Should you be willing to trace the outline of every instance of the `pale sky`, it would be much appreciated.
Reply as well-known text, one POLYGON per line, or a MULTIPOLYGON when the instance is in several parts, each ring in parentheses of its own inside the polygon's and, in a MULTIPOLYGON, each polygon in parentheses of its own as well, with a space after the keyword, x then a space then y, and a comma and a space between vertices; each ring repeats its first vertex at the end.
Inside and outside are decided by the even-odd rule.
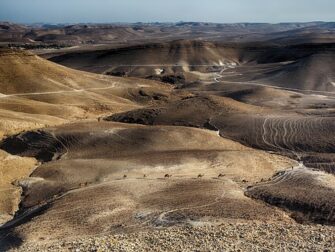
POLYGON ((271 23, 286 22, 329 21, 335 21, 335 0, 0 0, 0 21, 8 21, 24 23, 46 22, 51 23, 102 22, 163 22, 196 21, 224 23, 245 22, 267 22, 271 23))

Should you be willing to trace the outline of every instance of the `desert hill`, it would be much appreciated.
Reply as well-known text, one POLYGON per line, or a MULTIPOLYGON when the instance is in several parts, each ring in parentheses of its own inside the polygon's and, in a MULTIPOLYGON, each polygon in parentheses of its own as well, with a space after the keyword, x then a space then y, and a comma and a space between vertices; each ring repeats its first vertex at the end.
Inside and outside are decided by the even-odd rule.
MULTIPOLYGON (((223 82, 236 82, 253 84, 267 85, 285 88, 289 90, 306 91, 320 91, 320 94, 334 94, 335 89, 334 62, 334 50, 332 46, 328 48, 317 50, 315 52, 311 51, 306 55, 300 55, 293 59, 294 51, 290 59, 283 55, 283 61, 278 63, 273 63, 269 62, 269 59, 260 59, 262 64, 247 64, 243 65, 239 68, 234 69, 234 72, 229 75, 222 74, 223 78, 219 80, 223 82)), ((313 51, 314 47, 310 47, 313 51)), ((299 53, 296 51, 298 56, 299 53)))
POLYGON ((75 52, 70 52, 48 58, 53 61, 66 66, 90 72, 121 76, 131 76, 159 80, 172 83, 190 83, 203 80, 212 81, 222 81, 247 82, 270 85, 299 90, 334 91, 334 85, 335 81, 333 76, 334 44, 307 44, 274 46, 266 43, 262 46, 257 46, 250 44, 243 44, 239 45, 187 40, 179 40, 171 42, 141 45, 103 50, 75 52))
POLYGON ((101 73, 111 71, 122 71, 122 68, 131 70, 131 75, 145 71, 150 71, 153 75, 156 69, 163 68, 165 72, 172 72, 183 66, 188 69, 194 65, 194 69, 214 65, 222 65, 226 62, 234 62, 238 61, 238 55, 236 50, 217 46, 215 43, 209 42, 194 41, 188 40, 178 40, 173 42, 161 43, 147 44, 136 46, 126 47, 106 50, 72 53, 67 53, 63 55, 53 57, 49 59, 55 62, 78 69, 84 69, 88 71, 101 73))
POLYGON ((0 102, 2 133, 11 132, 11 125, 22 120, 19 118, 25 118, 25 124, 35 125, 37 127, 44 125, 51 125, 62 121, 71 120, 78 118, 88 118, 92 115, 98 115, 104 113, 105 110, 112 110, 117 111, 140 106, 147 103, 158 102, 168 95, 170 87, 151 81, 124 79, 93 74, 78 71, 64 67, 43 59, 29 52, 25 52, 18 50, 2 50, 0 53, 0 102), (149 95, 156 96, 156 100, 149 95), (142 95, 146 92, 146 96, 142 95))
MULTIPOLYGON (((5 49, 0 51, 0 138, 26 130, 62 124, 77 120, 96 120, 100 116, 110 111, 118 112, 141 107, 146 104, 163 103, 170 97, 170 87, 153 81, 137 79, 125 79, 82 72, 64 67, 41 58, 27 51, 5 49)), ((29 175, 36 165, 36 160, 24 160, 3 151, 1 158, 0 174, 2 174, 0 184, 1 195, 7 195, 0 198, 1 222, 9 218, 7 214, 13 214, 17 210, 21 189, 13 184, 16 180, 29 175), (8 171, 11 166, 14 171, 8 171)))
POLYGON ((251 200, 244 196, 240 184, 271 177, 273 173, 296 164, 293 160, 249 148, 235 142, 222 138, 212 131, 192 128, 172 126, 158 126, 154 127, 106 122, 93 122, 69 124, 20 134, 7 139, 1 143, 1 148, 22 156, 34 157, 44 162, 26 179, 19 182, 24 189, 20 211, 14 220, 3 227, 4 232, 11 228, 11 234, 17 234, 19 239, 37 241, 42 233, 52 240, 67 236, 86 235, 104 232, 115 226, 119 232, 127 232, 133 230, 168 226, 195 221, 219 220, 223 218, 236 219, 277 219, 290 223, 290 219, 275 209, 251 200), (243 155, 243 162, 236 162, 243 155), (62 227, 55 232, 54 226, 62 227), (76 207, 67 208, 69 204, 76 207), (205 174, 200 179, 199 174, 205 174), (33 220, 25 222, 34 216, 33 220), (80 229, 75 228, 80 223, 80 229))

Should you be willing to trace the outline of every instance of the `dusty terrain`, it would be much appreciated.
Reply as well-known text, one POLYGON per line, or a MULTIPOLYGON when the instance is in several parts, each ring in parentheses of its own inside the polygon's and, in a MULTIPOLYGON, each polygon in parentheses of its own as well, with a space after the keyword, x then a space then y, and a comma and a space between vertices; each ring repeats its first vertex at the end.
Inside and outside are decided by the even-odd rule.
MULTIPOLYGON (((152 81, 143 82, 139 79, 123 79, 92 74, 77 71, 60 66, 45 60, 29 52, 4 49, 0 53, 0 94, 0 138, 26 130, 67 123, 79 120, 86 120, 97 117, 111 111, 119 112, 133 108, 137 108, 146 104, 163 103, 168 98, 171 88, 166 85, 152 81)), ((20 188, 14 189, 12 184, 18 179, 28 176, 35 166, 36 161, 27 160, 1 152, 1 185, 1 193, 7 195, 1 198, 1 209, 5 209, 1 215, 14 214, 20 198, 20 188)), ((8 219, 4 215, 3 220, 8 219)))
POLYGON ((43 59, 29 52, 25 52, 18 50, 13 50, 3 49, 0 53, 0 114, 1 118, 0 127, 0 135, 12 134, 30 128, 37 128, 49 125, 60 124, 71 121, 81 119, 96 118, 105 112, 115 112, 128 110, 132 108, 140 107, 144 104, 158 103, 168 97, 171 89, 169 86, 153 81, 144 81, 140 79, 123 79, 115 77, 110 77, 82 72, 63 67, 43 59))
POLYGON ((21 188, 14 185, 12 183, 20 179, 23 179, 29 176, 36 166, 37 164, 36 160, 32 158, 25 158, 14 156, 0 150, 0 160, 1 164, 0 169, 0 213, 0 223, 4 223, 7 221, 9 221, 18 209, 18 206, 20 202, 20 197, 22 192, 21 188))
POLYGON ((6 48, 0 50, 0 225, 0 251, 153 251, 157 250, 244 251, 330 251, 334 250, 335 164, 335 98, 335 92, 333 23, 233 25, 195 23, 136 25, 127 26, 95 25, 53 26, 30 27, 5 23, 1 26, 0 35, 4 42, 18 43, 16 47, 31 47, 34 51, 6 48))
POLYGON ((25 251, 43 251, 47 250, 56 251, 84 251, 88 250, 95 251, 155 251, 159 248, 165 251, 199 251, 236 251, 283 251, 287 250, 292 251, 320 251, 327 250, 331 251, 334 247, 334 229, 330 227, 318 226, 306 226, 286 224, 244 222, 240 220, 238 223, 225 220, 224 223, 211 226, 206 225, 200 226, 176 227, 158 230, 151 232, 144 231, 130 234, 123 234, 81 237, 73 240, 60 241, 56 241, 50 244, 45 243, 39 247, 33 244, 27 244, 22 247, 25 251))
POLYGON ((215 82, 223 82, 238 85, 250 83, 255 85, 280 87, 292 91, 317 91, 321 94, 334 93, 335 89, 334 63, 335 43, 320 43, 285 45, 276 45, 264 43, 255 44, 251 43, 228 43, 182 40, 176 40, 171 42, 146 44, 126 47, 91 51, 68 52, 58 56, 47 56, 50 60, 63 65, 81 70, 97 73, 120 76, 131 76, 159 80, 176 84, 182 84, 186 85, 206 82, 215 78, 215 82))

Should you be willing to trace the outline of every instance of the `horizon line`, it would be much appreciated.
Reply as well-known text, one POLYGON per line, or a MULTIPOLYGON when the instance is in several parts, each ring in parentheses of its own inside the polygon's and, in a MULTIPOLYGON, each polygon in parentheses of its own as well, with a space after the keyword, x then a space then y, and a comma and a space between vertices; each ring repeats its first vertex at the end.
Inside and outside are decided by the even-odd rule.
POLYGON ((46 21, 30 22, 18 22, 7 20, 0 20, 0 23, 25 24, 23 25, 44 24, 62 25, 77 24, 176 24, 183 23, 187 24, 188 23, 193 24, 191 23, 208 24, 269 24, 273 25, 282 24, 295 24, 318 23, 335 23, 335 20, 333 21, 316 20, 312 21, 291 21, 269 22, 265 22, 267 21, 261 22, 244 21, 238 22, 221 22, 199 21, 140 21, 128 22, 116 21, 100 22, 91 21, 69 22, 50 22, 46 21))

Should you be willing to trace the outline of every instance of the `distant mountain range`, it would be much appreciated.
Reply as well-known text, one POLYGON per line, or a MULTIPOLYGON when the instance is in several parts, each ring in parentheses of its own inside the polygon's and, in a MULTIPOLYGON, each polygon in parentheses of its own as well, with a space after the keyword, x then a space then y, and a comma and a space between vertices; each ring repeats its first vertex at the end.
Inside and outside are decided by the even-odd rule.
POLYGON ((47 24, 41 23, 28 25, 5 22, 0 22, 0 42, 5 43, 56 44, 76 45, 89 44, 106 44, 123 43, 128 45, 131 43, 154 40, 168 41, 179 39, 190 39, 232 42, 269 41, 274 43, 279 41, 281 43, 319 42, 333 42, 335 37, 335 22, 282 23, 275 24, 263 23, 239 23, 225 24, 194 22, 162 23, 128 23, 94 24, 90 23, 84 24, 47 24))

